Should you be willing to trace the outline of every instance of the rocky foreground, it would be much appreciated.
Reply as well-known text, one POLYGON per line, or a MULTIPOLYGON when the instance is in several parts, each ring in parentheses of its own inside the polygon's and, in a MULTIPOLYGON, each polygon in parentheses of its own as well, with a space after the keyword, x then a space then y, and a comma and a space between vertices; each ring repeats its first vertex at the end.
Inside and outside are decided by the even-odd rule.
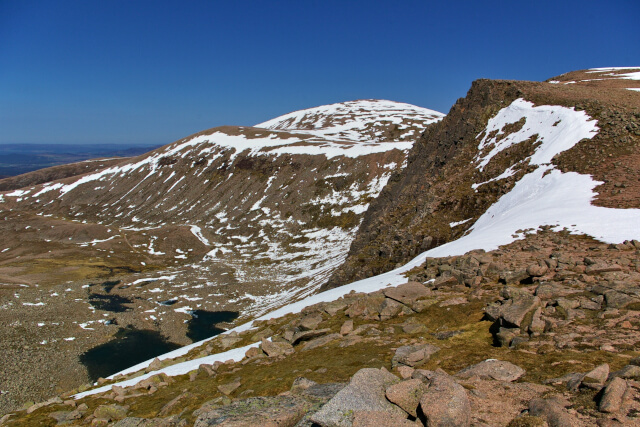
POLYGON ((92 387, 88 385, 40 403, 28 403, 22 411, 4 415, 0 424, 11 426, 33 425, 152 426, 449 426, 589 426, 640 425, 640 241, 610 246, 587 237, 544 229, 492 252, 474 251, 459 257, 431 258, 408 274, 408 283, 369 294, 352 293, 336 301, 306 307, 301 313, 261 322, 252 330, 218 336, 176 360, 154 362, 145 371, 127 375, 127 379, 158 370, 157 374, 125 389, 115 384, 126 377, 98 381, 102 386, 114 383, 109 391, 74 400, 73 395, 92 387), (161 371, 167 366, 252 343, 260 341, 260 346, 249 349, 241 362, 205 364, 185 375, 169 376, 161 371))

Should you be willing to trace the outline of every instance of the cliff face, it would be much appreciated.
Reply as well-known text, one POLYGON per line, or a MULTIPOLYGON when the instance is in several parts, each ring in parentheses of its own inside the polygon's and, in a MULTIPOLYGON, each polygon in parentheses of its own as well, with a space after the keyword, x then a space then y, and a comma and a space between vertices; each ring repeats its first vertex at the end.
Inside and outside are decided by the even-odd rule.
MULTIPOLYGON (((597 81, 585 80, 568 84, 562 77, 551 79, 554 83, 479 80, 473 83, 466 97, 457 101, 443 121, 428 128, 418 140, 409 154, 407 167, 390 179, 389 183, 367 212, 345 262, 322 288, 328 289, 388 271, 412 258, 419 253, 463 236, 486 210, 512 189, 518 180, 534 169, 530 159, 541 142, 536 133, 526 141, 511 145, 494 156, 484 165, 481 161, 491 147, 481 147, 484 140, 494 138, 497 145, 522 129, 526 120, 508 124, 498 132, 487 128, 490 119, 517 99, 530 102, 537 106, 545 105, 572 108, 576 111, 584 111, 598 122, 598 133, 554 157, 553 162, 562 172, 573 171, 590 176, 603 183, 594 190, 599 193, 593 205, 622 208, 636 208, 640 206, 638 199, 638 162, 640 97, 635 89, 636 81, 621 82, 618 72, 603 80, 601 72, 597 81)), ((569 74, 568 78, 585 75, 585 71, 569 74)))

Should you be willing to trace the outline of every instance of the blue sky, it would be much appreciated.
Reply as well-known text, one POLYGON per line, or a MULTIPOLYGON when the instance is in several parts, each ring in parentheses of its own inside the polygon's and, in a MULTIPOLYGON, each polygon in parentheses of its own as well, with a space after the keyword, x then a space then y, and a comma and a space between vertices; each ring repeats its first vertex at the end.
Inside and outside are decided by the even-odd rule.
POLYGON ((131 0, 79 1, 0 0, 0 143, 76 143, 165 144, 198 131, 221 125, 251 125, 294 110, 335 102, 365 98, 391 99, 447 112, 456 99, 465 95, 472 81, 478 78, 541 80, 572 70, 608 66, 640 66, 640 4, 637 0, 599 1, 391 1, 307 0, 285 1, 141 1, 131 0))

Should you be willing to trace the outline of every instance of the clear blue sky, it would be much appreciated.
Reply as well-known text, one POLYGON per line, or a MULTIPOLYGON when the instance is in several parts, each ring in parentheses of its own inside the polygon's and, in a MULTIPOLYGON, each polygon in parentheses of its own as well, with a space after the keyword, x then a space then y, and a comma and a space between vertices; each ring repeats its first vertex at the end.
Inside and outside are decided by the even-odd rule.
POLYGON ((640 66, 640 0, 520 1, 364 1, 336 0, 251 1, 21 0, 0 0, 0 143, 98 143, 165 144, 203 129, 226 124, 251 125, 297 109, 360 98, 385 98, 447 112, 457 98, 464 96, 474 78, 541 80, 575 69, 609 66, 640 66))

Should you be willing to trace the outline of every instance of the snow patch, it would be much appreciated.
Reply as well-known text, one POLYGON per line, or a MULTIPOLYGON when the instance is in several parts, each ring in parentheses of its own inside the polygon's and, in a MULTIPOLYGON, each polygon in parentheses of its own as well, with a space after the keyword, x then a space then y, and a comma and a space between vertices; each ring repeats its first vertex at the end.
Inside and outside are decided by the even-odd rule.
POLYGON ((211 246, 211 243, 204 237, 202 233, 202 229, 199 226, 193 225, 190 228, 193 235, 197 238, 206 246, 211 246))
POLYGON ((535 107, 532 103, 521 98, 513 101, 511 105, 501 110, 496 116, 489 120, 484 136, 478 146, 479 153, 476 157, 477 167, 481 172, 494 156, 513 145, 523 142, 536 135, 540 144, 530 159, 531 164, 538 165, 550 163, 554 156, 571 148, 583 138, 592 138, 598 131, 595 120, 591 119, 584 111, 576 111, 572 108, 544 105, 535 107), (498 142, 497 137, 504 135, 504 126, 517 122, 523 118, 525 119, 525 123, 519 131, 509 134, 498 142), (499 131, 492 139, 488 136, 494 131, 499 131), (490 149, 487 154, 481 155, 486 149, 490 149))

